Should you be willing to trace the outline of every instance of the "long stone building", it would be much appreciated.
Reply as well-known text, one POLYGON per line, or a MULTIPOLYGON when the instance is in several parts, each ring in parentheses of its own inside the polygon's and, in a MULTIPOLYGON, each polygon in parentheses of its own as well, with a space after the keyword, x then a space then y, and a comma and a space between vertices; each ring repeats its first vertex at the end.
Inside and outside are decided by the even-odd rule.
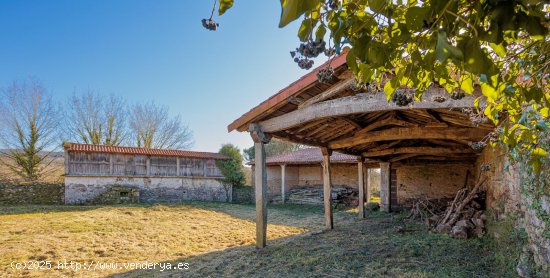
POLYGON ((198 152, 190 151, 108 146, 71 143, 66 142, 64 146, 65 152, 65 204, 136 202, 177 202, 189 200, 218 201, 226 201, 231 195, 231 187, 220 182, 223 177, 216 165, 216 161, 228 159, 219 153, 198 152))

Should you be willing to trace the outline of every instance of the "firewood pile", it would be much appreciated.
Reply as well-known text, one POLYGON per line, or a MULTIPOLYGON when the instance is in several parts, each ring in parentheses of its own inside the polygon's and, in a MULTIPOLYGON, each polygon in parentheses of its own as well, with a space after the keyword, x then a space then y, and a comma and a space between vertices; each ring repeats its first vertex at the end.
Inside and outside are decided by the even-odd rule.
POLYGON ((440 200, 419 199, 413 202, 409 218, 423 221, 434 231, 441 233, 447 233, 456 238, 465 239, 472 237, 481 237, 485 231, 486 217, 483 205, 485 200, 485 191, 483 186, 487 178, 481 178, 472 189, 464 188, 458 191, 454 198, 446 201, 439 199, 440 200))
MULTIPOLYGON (((289 203, 302 204, 323 204, 323 189, 322 184, 318 186, 312 186, 296 188, 290 190, 289 194, 287 199, 289 203)), ((346 208, 349 207, 357 206, 358 190, 350 187, 344 186, 333 186, 331 192, 331 196, 334 206, 346 208)))

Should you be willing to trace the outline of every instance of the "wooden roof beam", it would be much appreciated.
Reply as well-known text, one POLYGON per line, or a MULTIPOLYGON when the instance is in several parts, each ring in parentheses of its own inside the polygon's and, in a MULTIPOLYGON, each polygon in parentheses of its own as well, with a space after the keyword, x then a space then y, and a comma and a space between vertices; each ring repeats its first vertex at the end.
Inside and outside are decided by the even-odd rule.
POLYGON ((439 95, 445 92, 435 88, 425 92, 423 98, 425 101, 416 102, 410 106, 398 106, 394 103, 387 101, 387 97, 383 92, 379 92, 373 96, 363 93, 351 96, 316 103, 261 122, 260 124, 265 132, 273 132, 288 129, 303 123, 324 118, 348 115, 383 111, 421 109, 454 108, 466 108, 473 107, 476 95, 468 95, 461 99, 443 103, 432 101, 428 101, 435 95, 439 95))
POLYGON ((470 148, 456 148, 434 147, 403 147, 399 148, 396 148, 377 151, 371 151, 363 152, 362 157, 373 157, 390 155, 403 154, 431 155, 459 154, 474 154, 473 150, 470 148))

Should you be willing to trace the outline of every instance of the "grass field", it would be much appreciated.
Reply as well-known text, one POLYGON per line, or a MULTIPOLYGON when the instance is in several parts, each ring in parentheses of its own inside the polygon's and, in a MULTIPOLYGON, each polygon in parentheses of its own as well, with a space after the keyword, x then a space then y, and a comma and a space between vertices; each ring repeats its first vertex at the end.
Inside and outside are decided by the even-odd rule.
POLYGON ((507 277, 507 271, 496 266, 490 250, 478 239, 464 241, 452 239, 445 235, 427 233, 421 225, 407 222, 400 216, 372 212, 366 220, 358 221, 353 211, 338 211, 335 215, 335 231, 296 235, 319 230, 323 227, 323 208, 311 206, 281 205, 269 207, 268 247, 259 251, 253 247, 255 234, 254 206, 219 203, 187 203, 189 204, 90 207, 78 206, 50 206, 0 207, 0 272, 9 277, 105 277, 111 275, 115 277, 194 277, 237 277, 241 276, 264 277, 351 277, 355 276, 386 277, 507 277), (65 262, 94 263, 91 268, 110 266, 114 263, 143 263, 163 263, 155 266, 155 270, 135 269, 136 265, 121 265, 119 269, 103 270, 83 270, 59 269, 58 261, 65 262), (11 262, 52 261, 52 270, 12 270, 11 262), (185 269, 159 271, 170 266, 178 266, 185 269), (397 232, 395 226, 403 226, 403 231, 397 232))

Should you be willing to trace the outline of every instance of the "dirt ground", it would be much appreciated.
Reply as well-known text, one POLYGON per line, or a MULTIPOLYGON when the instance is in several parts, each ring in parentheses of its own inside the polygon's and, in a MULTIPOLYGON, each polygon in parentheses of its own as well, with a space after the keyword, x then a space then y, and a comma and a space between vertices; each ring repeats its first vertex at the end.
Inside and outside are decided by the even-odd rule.
POLYGON ((255 237, 254 206, 219 203, 189 203, 174 205, 154 205, 87 207, 81 206, 46 206, 0 207, 0 269, 1 277, 382 277, 514 277, 513 272, 499 267, 483 239, 461 240, 453 239, 445 235, 428 233, 422 225, 404 220, 402 215, 370 213, 366 220, 357 220, 354 211, 339 211, 335 213, 335 230, 316 233, 323 228, 323 212, 322 207, 290 205, 269 206, 268 223, 268 247, 259 251, 253 246, 255 237), (12 262, 25 262, 29 261, 49 261, 53 263, 51 269, 34 270, 14 270, 12 262), (71 261, 89 265, 94 262, 93 269, 58 268, 71 261), (98 270, 112 267, 114 263, 124 264, 115 269, 98 270))

